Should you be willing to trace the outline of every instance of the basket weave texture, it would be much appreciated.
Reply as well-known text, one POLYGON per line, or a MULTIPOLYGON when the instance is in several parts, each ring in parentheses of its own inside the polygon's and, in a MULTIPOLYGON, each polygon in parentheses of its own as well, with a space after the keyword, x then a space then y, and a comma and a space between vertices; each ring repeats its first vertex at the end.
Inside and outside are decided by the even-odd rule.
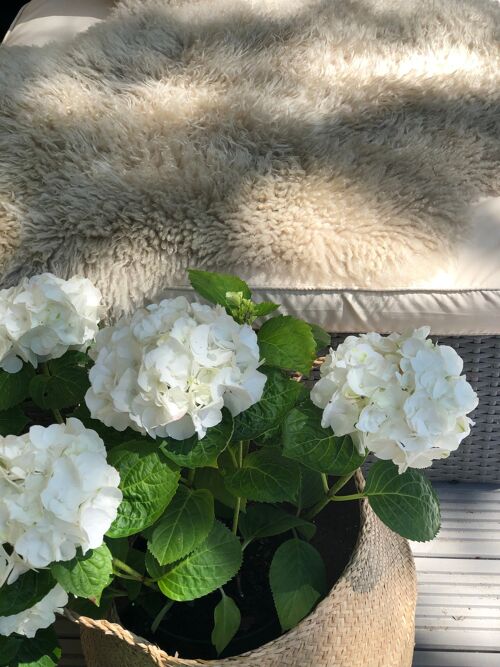
MULTIPOLYGON (((470 336, 432 337, 439 343, 453 347, 464 360, 464 372, 479 397, 479 405, 471 416, 475 422, 471 434, 449 458, 435 461, 431 468, 422 471, 433 480, 500 484, 500 336, 470 336)), ((331 344, 334 349, 343 341, 348 334, 338 333, 331 336, 331 344)))
POLYGON ((411 667, 414 646, 414 625, 416 598, 416 581, 414 564, 407 541, 387 529, 373 513, 366 501, 362 501, 360 529, 357 545, 349 563, 329 594, 314 611, 292 630, 258 649, 238 656, 211 661, 182 659, 168 655, 156 646, 126 630, 120 624, 96 620, 68 613, 71 618, 80 624, 83 649, 88 667, 171 667, 205 665, 216 667, 364 667, 411 667))

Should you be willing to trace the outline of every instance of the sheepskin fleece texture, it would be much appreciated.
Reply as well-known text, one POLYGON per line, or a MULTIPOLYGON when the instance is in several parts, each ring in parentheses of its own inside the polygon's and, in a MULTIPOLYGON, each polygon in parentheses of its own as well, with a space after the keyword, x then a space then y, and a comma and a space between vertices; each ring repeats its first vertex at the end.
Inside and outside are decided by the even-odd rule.
POLYGON ((20 276, 48 270, 65 277, 79 272, 96 281, 115 315, 159 296, 165 287, 186 284, 187 266, 237 273, 259 286, 381 289, 426 287, 436 275, 451 270, 458 245, 468 230, 468 206, 485 196, 500 196, 500 5, 484 0, 256 0, 122 0, 107 21, 82 34, 68 46, 0 48, 0 259, 4 285, 16 283, 20 276))

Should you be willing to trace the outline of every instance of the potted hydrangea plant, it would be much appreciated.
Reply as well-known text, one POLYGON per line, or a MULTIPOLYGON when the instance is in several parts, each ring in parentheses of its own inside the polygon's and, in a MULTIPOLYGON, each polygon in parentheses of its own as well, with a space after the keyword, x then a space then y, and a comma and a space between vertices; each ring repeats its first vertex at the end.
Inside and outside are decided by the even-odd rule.
MULTIPOLYGON (((414 576, 406 540, 432 540, 440 526, 439 503, 430 483, 419 470, 450 454, 470 431, 469 413, 477 406, 477 397, 463 375, 461 358, 449 347, 433 344, 426 328, 404 334, 352 336, 326 356, 320 367, 321 378, 310 390, 298 379, 309 376, 319 351, 328 346, 329 336, 317 326, 277 313, 277 304, 253 302, 250 288, 237 277, 190 270, 192 287, 211 305, 190 302, 182 296, 152 304, 111 325, 102 326, 101 294, 86 278, 65 280, 44 273, 0 293, 0 665, 56 666, 60 654, 52 624, 62 609, 95 632, 85 640, 90 665, 124 665, 117 641, 149 664, 202 664, 189 658, 213 659, 248 652, 229 661, 247 665, 314 664, 314 650, 299 635, 336 623, 344 603, 364 616, 366 640, 353 659, 344 621, 342 660, 316 664, 407 666, 413 644, 414 576), (392 614, 392 638, 382 637, 376 662, 371 660, 366 610, 374 610, 373 628, 383 616, 389 594, 398 605, 408 595, 407 613, 392 614), (346 539, 352 552, 348 596, 342 601, 331 565, 346 539), (336 532, 340 508, 351 507, 346 532, 336 532), (364 481, 358 472, 370 452, 377 458, 364 481), (154 643, 119 632, 118 619, 154 643), (380 600, 363 607, 363 595, 376 590, 380 600), (392 594, 381 570, 393 568, 392 594), (106 641, 114 632, 113 659, 106 652, 106 641), (351 525, 359 521, 360 501, 362 518, 358 542, 351 525), (379 540, 375 570, 371 548, 379 540), (362 578, 369 570, 371 584, 362 578)), ((336 639, 322 653, 336 651, 336 639)))

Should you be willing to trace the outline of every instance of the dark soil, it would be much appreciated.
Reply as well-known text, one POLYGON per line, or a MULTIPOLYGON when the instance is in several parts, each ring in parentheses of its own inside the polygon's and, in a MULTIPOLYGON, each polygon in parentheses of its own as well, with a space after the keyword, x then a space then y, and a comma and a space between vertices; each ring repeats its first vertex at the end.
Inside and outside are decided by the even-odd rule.
MULTIPOLYGON (((217 591, 194 602, 176 603, 164 618, 155 634, 151 632, 151 621, 164 603, 157 594, 143 594, 139 600, 118 611, 123 623, 128 629, 158 645, 173 656, 177 652, 183 658, 212 659, 218 657, 210 641, 213 624, 213 609, 220 600, 220 593, 217 591)), ((242 623, 239 631, 221 657, 226 657, 254 649, 279 636, 281 631, 276 614, 268 579, 270 563, 277 547, 292 535, 288 533, 277 537, 265 539, 251 545, 245 550, 243 566, 238 576, 225 586, 223 590, 235 600, 242 614, 242 623)), ((359 529, 359 505, 355 502, 332 503, 316 518, 317 532, 312 543, 322 554, 327 570, 328 583, 331 588, 346 567, 355 545, 359 529)), ((353 484, 346 487, 344 493, 354 493, 355 489, 353 484)))

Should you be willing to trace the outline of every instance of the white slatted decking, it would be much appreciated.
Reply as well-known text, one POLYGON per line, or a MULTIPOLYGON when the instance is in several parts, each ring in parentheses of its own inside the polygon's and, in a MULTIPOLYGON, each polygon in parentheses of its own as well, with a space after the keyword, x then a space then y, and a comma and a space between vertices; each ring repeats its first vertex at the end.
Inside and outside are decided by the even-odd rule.
POLYGON ((437 538, 431 543, 412 543, 417 570, 419 592, 416 622, 416 648, 413 667, 500 667, 500 488, 487 485, 475 485, 440 483, 434 485, 441 499, 442 517, 442 528, 437 538))

